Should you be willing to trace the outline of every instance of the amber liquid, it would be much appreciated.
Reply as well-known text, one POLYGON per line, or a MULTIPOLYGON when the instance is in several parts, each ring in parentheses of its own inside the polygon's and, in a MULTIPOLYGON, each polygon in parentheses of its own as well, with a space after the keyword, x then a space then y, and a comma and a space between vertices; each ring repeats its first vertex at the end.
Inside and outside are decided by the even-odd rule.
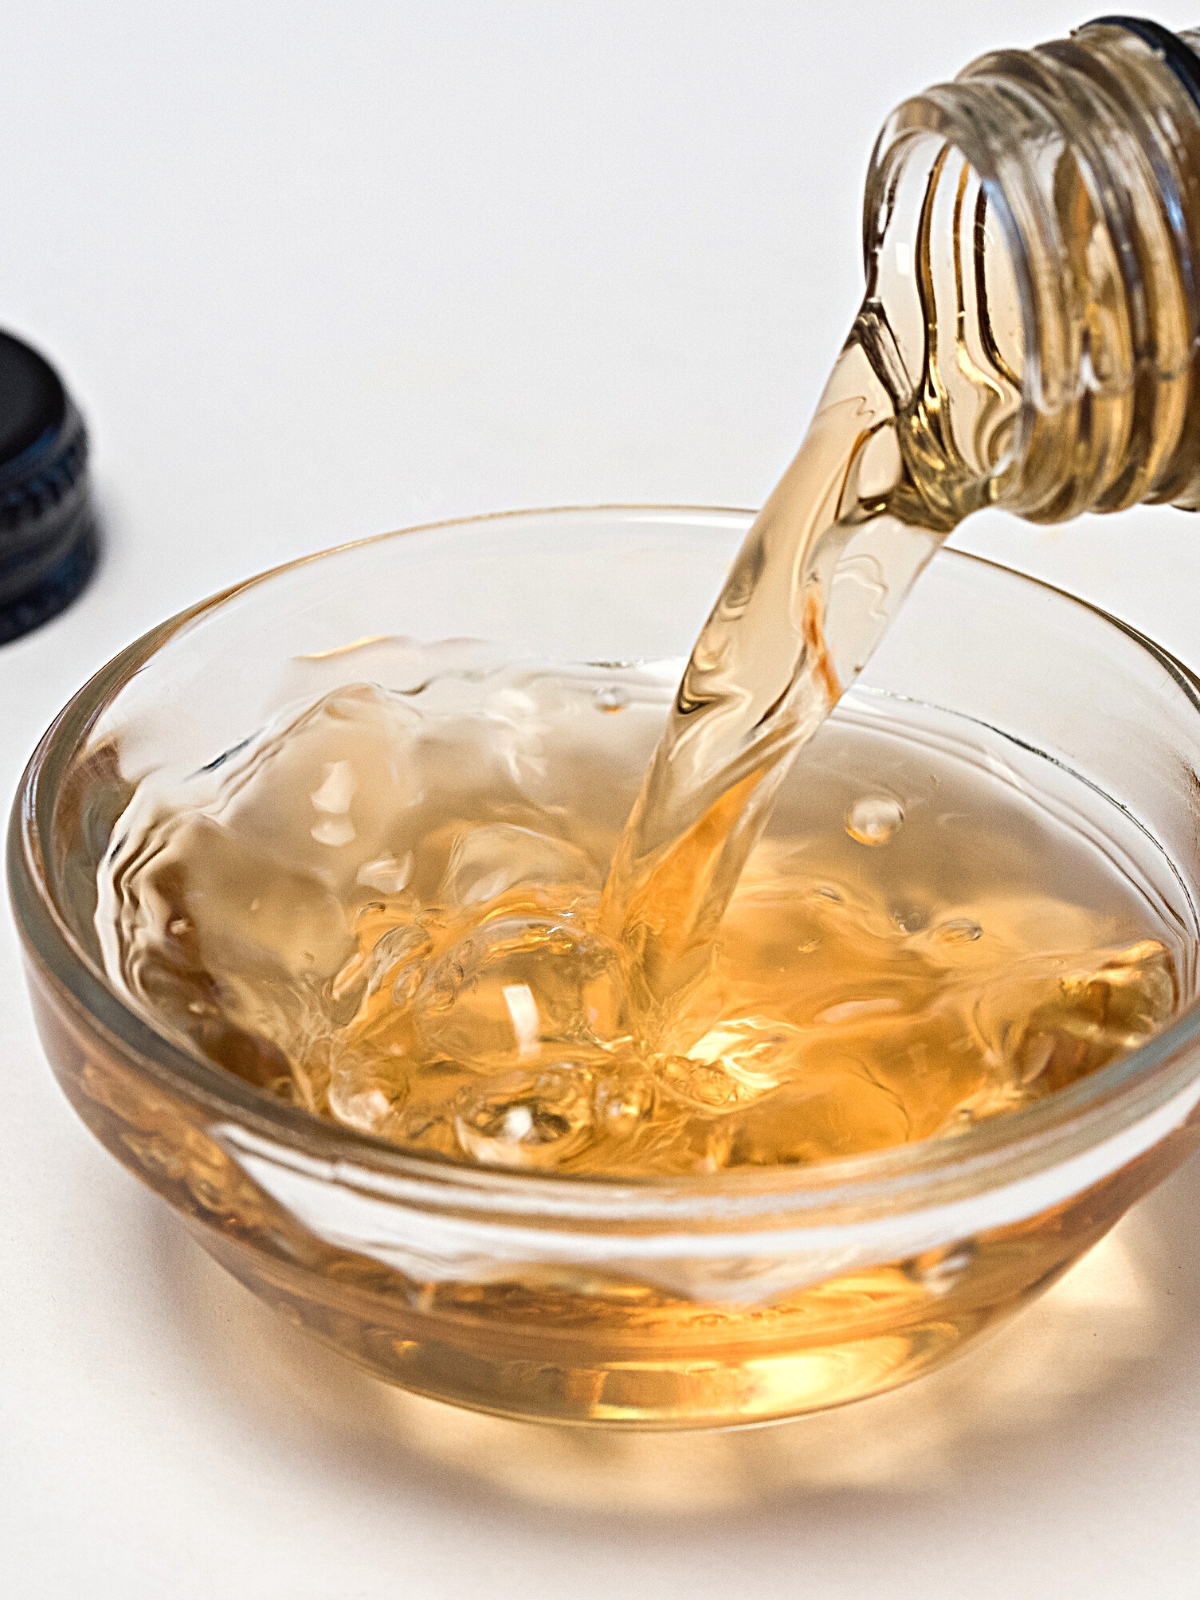
MULTIPOLYGON (((410 652, 394 666, 415 693, 352 686, 294 714, 183 787, 141 787, 117 831, 97 913, 111 967, 160 1027, 274 1093, 402 1147, 529 1173, 701 1174, 800 1164, 957 1132, 1051 1093, 1149 1037, 1176 1008, 1188 955, 1114 808, 1081 784, 947 712, 851 690, 779 786, 773 813, 727 905, 710 963, 650 1038, 629 948, 602 929, 603 876, 670 708, 680 663, 635 668, 494 666, 456 645, 410 652)), ((843 1402, 916 1376, 1044 1287, 1185 1151, 1178 1140, 1074 1200, 1031 1219, 889 1260, 813 1276, 787 1261, 540 1262, 402 1268, 313 1238, 299 1220, 265 1202, 205 1128, 177 1127, 121 1068, 70 1042, 60 1053, 70 1093, 102 1138, 205 1226, 204 1244, 260 1295, 379 1374, 422 1392, 505 1413, 639 1426, 729 1425, 843 1402)))
POLYGON ((631 947, 605 931, 604 869, 621 841, 620 820, 669 703, 674 668, 448 668, 412 696, 355 686, 322 699, 193 782, 209 802, 189 808, 147 790, 136 800, 99 909, 111 958, 143 1007, 216 1059, 319 1114, 412 1147, 505 1167, 630 1174, 684 1173, 817 1160, 950 1133, 1043 1096, 1143 1041, 1175 1011, 1179 988, 1172 930, 1063 803, 999 778, 946 716, 858 699, 820 732, 809 758, 780 789, 774 820, 740 875, 702 969, 647 1021, 644 974, 631 947), (539 759, 522 775, 522 752, 536 729, 539 759), (523 709, 518 727, 502 711, 516 700, 523 709), (584 797, 606 794, 608 815, 584 797))

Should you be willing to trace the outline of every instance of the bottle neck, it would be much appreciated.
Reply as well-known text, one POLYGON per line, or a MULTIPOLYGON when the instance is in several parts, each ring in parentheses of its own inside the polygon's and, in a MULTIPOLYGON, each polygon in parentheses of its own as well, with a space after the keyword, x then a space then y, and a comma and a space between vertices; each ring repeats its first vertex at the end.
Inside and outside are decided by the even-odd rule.
MULTIPOLYGON (((1031 520, 1049 522, 1149 501, 1200 507, 1200 109, 1161 53, 1124 27, 1101 23, 1034 50, 996 52, 897 109, 880 134, 867 183, 864 226, 868 289, 860 323, 902 406, 909 469, 951 521, 977 505, 998 504, 1031 520)), ((1178 36, 1200 53, 1199 33, 1178 36)))

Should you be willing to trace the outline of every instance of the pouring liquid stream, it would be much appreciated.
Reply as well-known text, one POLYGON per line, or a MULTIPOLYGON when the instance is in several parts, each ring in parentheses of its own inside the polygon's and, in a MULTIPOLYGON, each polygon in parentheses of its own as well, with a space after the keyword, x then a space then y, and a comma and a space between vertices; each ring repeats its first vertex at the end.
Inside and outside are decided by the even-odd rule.
POLYGON ((905 797, 870 788, 905 740, 900 710, 869 727, 841 713, 820 736, 825 755, 792 765, 870 658, 922 570, 963 516, 997 499, 1023 436, 1021 323, 1012 268, 983 185, 952 147, 931 145, 929 161, 903 164, 869 260, 867 295, 798 454, 750 530, 679 681, 669 663, 596 666, 480 661, 462 641, 415 647, 411 686, 348 685, 281 719, 172 788, 148 779, 133 796, 99 874, 96 926, 110 976, 155 1022, 215 1060, 315 1113, 414 1148, 506 1167, 645 1175, 812 1161, 941 1134, 1047 1094, 1150 1037, 1179 1003, 1177 966, 1143 899, 1036 805, 951 756, 908 761, 922 812, 905 821, 905 797), (613 806, 645 774, 629 815, 613 806))
POLYGON ((1015 293, 1001 244, 989 230, 986 194, 961 156, 943 146, 929 173, 916 241, 880 239, 868 293, 800 450, 757 518, 691 654, 664 733, 615 854, 603 896, 602 925, 633 953, 643 1017, 652 1037, 673 1004, 704 972, 722 918, 793 761, 865 665, 927 562, 961 519, 984 503, 1011 444, 1021 401, 1021 382, 1000 350, 991 302, 997 296, 1011 325, 1015 293), (920 366, 911 371, 893 320, 897 313, 919 327, 920 366), (946 239, 952 249, 936 253, 932 241, 946 239))

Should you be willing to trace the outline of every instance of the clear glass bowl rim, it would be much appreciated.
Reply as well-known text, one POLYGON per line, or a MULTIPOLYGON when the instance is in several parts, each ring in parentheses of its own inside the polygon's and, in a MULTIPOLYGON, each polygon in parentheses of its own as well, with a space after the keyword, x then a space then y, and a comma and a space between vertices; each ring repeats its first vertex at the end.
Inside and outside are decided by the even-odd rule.
MULTIPOLYGON (((65 1007, 134 1069, 170 1096, 185 1096, 215 1126, 234 1127, 313 1173, 401 1203, 572 1219, 575 1225, 611 1226, 614 1222, 749 1225, 762 1214, 786 1212, 806 1225, 840 1225, 901 1210, 924 1209, 1021 1180, 1082 1154, 1144 1119, 1200 1077, 1200 997, 1147 1045, 1039 1103, 953 1135, 803 1167, 764 1168, 641 1180, 489 1169, 452 1157, 413 1152, 290 1106, 159 1034, 120 999, 76 939, 56 900, 41 841, 51 835, 59 778, 111 699, 178 631, 242 593, 296 569, 365 545, 445 529, 535 517, 671 515, 753 519, 754 511, 731 507, 619 503, 525 509, 438 520, 343 543, 269 568, 174 615, 132 642, 83 685, 54 719, 31 756, 16 792, 8 829, 7 857, 10 900, 28 952, 65 1007)), ((994 561, 962 551, 944 549, 937 558, 995 570, 1096 618, 1137 644, 1173 679, 1195 711, 1200 742, 1200 680, 1158 644, 1112 615, 1069 592, 994 561)))

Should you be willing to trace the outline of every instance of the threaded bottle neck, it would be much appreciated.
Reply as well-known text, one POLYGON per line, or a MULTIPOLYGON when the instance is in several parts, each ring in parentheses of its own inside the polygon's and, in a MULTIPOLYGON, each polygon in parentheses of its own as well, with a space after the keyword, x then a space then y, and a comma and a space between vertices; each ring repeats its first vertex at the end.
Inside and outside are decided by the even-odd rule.
MULTIPOLYGON (((868 287, 865 313, 890 329, 899 389, 909 395, 910 454, 933 427, 949 493, 960 513, 972 504, 996 503, 1035 521, 1060 521, 1084 511, 1110 511, 1148 500, 1200 507, 1200 109, 1160 53, 1123 27, 1102 23, 1033 50, 994 52, 971 65, 954 81, 907 101, 886 123, 873 156, 864 205, 868 287)), ((1200 33, 1181 39, 1200 52, 1200 33)))

